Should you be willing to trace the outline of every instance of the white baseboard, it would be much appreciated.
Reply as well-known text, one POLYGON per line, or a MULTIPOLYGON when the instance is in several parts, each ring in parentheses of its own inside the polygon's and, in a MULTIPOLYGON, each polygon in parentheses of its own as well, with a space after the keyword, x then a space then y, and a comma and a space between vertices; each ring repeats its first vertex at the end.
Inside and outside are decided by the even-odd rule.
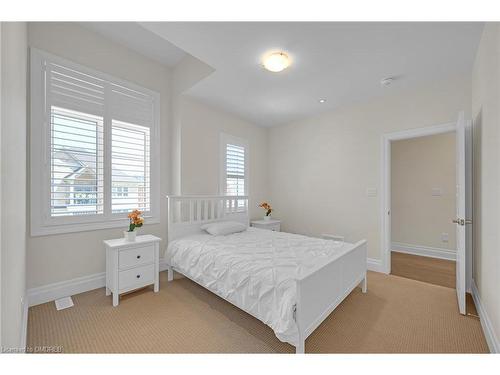
POLYGON ((392 251, 398 252, 415 255, 430 257, 456 261, 456 250, 454 250, 424 246, 402 243, 396 242, 392 242, 391 247, 392 251))
POLYGON ((368 258, 367 261, 367 269, 371 271, 377 272, 384 273, 382 262, 381 260, 370 258, 368 258))
POLYGON ((64 281, 50 284, 39 287, 29 289, 28 294, 29 306, 33 306, 41 304, 65 297, 104 287, 105 285, 105 273, 104 272, 64 281))
POLYGON ((168 270, 167 269, 167 265, 166 261, 162 258, 160 258, 159 264, 159 268, 160 272, 168 270))
POLYGON ((26 350, 27 340, 28 316, 29 302, 26 292, 25 295, 23 299, 23 304, 22 309, 23 309, 21 333, 20 344, 20 348, 26 350))
POLYGON ((481 300, 480 295, 474 280, 472 280, 471 284, 472 296, 479 315, 481 324, 488 346, 491 353, 500 353, 500 342, 498 338, 497 338, 490 319, 488 314, 481 300))
MULTIPOLYGON (((56 300, 57 299, 70 296, 77 294, 104 287, 105 285, 105 272, 102 272, 65 281, 54 283, 39 287, 29 289, 27 293, 27 300, 26 306, 33 306, 56 300)), ((163 259, 160 259, 160 272, 166 270, 167 265, 163 259)))

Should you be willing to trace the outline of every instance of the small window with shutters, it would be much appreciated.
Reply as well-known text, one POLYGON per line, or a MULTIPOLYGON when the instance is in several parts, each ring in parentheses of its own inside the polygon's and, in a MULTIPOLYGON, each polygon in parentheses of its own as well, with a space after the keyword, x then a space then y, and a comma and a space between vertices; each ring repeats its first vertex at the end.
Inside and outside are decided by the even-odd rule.
POLYGON ((246 182, 245 173, 245 147, 240 145, 228 143, 226 145, 226 192, 225 190, 226 195, 237 196, 245 196, 245 180, 246 182))
MULTIPOLYGON (((248 196, 248 144, 246 140, 223 133, 221 135, 221 164, 220 168, 221 172, 221 192, 223 195, 234 196, 248 196)), ((238 201, 238 205, 244 206, 245 200, 238 201)))
POLYGON ((128 221, 126 214, 135 209, 143 211, 147 223, 159 223, 159 160, 153 156, 159 152, 159 94, 149 90, 90 69, 36 49, 31 50, 31 225, 32 235, 40 235, 127 226, 128 221))

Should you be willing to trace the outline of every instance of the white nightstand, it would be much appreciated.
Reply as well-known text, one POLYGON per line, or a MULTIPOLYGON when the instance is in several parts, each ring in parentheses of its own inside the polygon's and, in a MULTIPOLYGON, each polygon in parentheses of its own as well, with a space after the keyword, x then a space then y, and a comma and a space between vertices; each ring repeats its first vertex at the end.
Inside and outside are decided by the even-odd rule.
POLYGON ((104 241, 106 249, 106 296, 113 294, 113 306, 119 305, 119 295, 123 293, 149 285, 154 284, 154 292, 159 292, 159 244, 161 239, 152 235, 142 235, 137 237, 135 242, 129 242, 122 238, 104 241))
POLYGON ((254 227, 279 232, 280 230, 281 221, 272 219, 270 220, 257 220, 251 221, 251 226, 254 227))

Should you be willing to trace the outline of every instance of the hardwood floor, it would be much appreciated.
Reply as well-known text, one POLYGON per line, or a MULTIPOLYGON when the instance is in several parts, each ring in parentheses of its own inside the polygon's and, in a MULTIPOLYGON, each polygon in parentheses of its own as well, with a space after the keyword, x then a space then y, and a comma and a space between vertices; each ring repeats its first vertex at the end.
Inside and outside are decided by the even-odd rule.
POLYGON ((396 252, 391 252, 391 273, 394 275, 451 288, 455 288, 456 280, 455 267, 455 261, 434 258, 414 255, 396 252))

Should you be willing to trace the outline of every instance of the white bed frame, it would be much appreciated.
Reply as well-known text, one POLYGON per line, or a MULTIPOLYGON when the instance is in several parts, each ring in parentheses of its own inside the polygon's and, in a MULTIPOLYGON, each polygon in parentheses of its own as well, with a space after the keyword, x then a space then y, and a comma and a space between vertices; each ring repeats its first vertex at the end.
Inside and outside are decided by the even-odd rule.
MULTIPOLYGON (((360 285, 364 294, 367 290, 367 243, 365 239, 354 244, 351 249, 341 256, 297 279, 297 298, 294 313, 294 317, 299 331, 299 342, 296 348, 296 353, 305 353, 305 340, 356 287, 360 285)), ((168 241, 202 232, 200 226, 208 222, 225 221, 229 220, 241 222, 248 225, 249 221, 248 208, 248 197, 244 196, 167 196, 168 204, 168 241)), ((173 281, 174 268, 168 264, 168 281, 173 281)))

